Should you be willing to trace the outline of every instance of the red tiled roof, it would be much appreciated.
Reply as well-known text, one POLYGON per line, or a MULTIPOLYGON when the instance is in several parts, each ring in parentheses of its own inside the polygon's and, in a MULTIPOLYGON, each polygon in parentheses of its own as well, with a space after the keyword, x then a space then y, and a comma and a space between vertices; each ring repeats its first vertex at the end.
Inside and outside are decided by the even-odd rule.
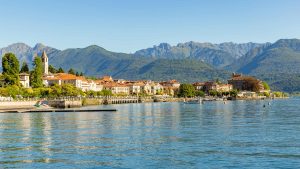
POLYGON ((45 77, 42 79, 47 80, 87 80, 82 76, 78 76, 70 74, 64 73, 57 73, 56 75, 55 73, 53 77, 49 76, 50 77, 45 77))

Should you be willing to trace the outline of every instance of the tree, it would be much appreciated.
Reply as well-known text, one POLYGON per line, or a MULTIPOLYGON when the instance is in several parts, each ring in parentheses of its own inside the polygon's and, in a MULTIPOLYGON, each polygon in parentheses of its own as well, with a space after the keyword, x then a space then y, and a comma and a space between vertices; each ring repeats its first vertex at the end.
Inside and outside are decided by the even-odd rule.
POLYGON ((75 74, 75 72, 71 67, 68 72, 70 74, 76 75, 75 74))
POLYGON ((42 87, 43 86, 43 82, 42 78, 43 74, 43 68, 42 61, 40 57, 36 56, 33 63, 34 69, 31 73, 30 80, 31 78, 31 86, 34 88, 42 87))
POLYGON ((79 76, 83 76, 83 75, 82 71, 79 76))
POLYGON ((251 77, 248 77, 244 79, 247 85, 248 86, 244 89, 247 90, 253 91, 255 92, 259 92, 260 88, 260 81, 255 78, 251 77))
POLYGON ((27 62, 24 61, 22 64, 22 66, 20 72, 21 73, 29 73, 29 68, 27 62))
POLYGON ((204 97, 205 95, 205 93, 203 91, 199 90, 195 92, 195 95, 199 97, 204 97))
POLYGON ((107 96, 111 96, 112 94, 112 92, 113 91, 104 89, 102 90, 100 95, 107 96))
POLYGON ((50 73, 57 73, 58 70, 53 66, 51 65, 50 64, 48 68, 50 73))
POLYGON ((79 76, 79 74, 76 70, 76 76, 79 76))
POLYGON ((209 90, 209 94, 210 96, 214 96, 214 97, 218 95, 218 92, 215 90, 209 90))
POLYGON ((181 97, 194 97, 195 95, 195 89, 193 85, 191 84, 181 84, 179 88, 178 96, 181 97))
POLYGON ((233 91, 232 89, 229 93, 231 97, 236 97, 238 93, 238 92, 235 88, 233 91))
POLYGON ((64 70, 60 67, 57 72, 58 73, 64 73, 64 70))
POLYGON ((262 83, 264 87, 265 90, 270 90, 270 88, 267 82, 263 81, 262 83))
POLYGON ((219 78, 217 78, 216 81, 217 84, 221 84, 221 82, 219 78))
POLYGON ((6 85, 19 85, 20 78, 19 77, 19 62, 15 55, 12 53, 7 53, 3 56, 2 60, 3 76, 6 85))

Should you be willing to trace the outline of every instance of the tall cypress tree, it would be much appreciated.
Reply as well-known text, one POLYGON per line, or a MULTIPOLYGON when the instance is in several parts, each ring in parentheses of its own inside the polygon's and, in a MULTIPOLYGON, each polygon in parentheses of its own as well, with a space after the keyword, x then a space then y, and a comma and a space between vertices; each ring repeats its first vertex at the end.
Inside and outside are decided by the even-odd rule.
POLYGON ((55 67, 51 65, 50 64, 48 68, 50 73, 57 73, 57 71, 55 67))
POLYGON ((60 67, 57 72, 58 73, 64 73, 64 70, 60 67))
POLYGON ((20 72, 21 73, 29 73, 29 68, 27 62, 24 61, 22 64, 22 66, 20 72))
POLYGON ((6 85, 18 85, 20 84, 19 71, 19 62, 15 55, 12 53, 7 53, 3 56, 2 61, 3 74, 4 80, 6 85))
POLYGON ((31 86, 35 88, 40 87, 44 86, 43 85, 42 77, 43 75, 43 68, 42 61, 40 57, 36 56, 34 59, 33 65, 34 67, 33 71, 31 73, 31 86))
POLYGON ((71 67, 68 72, 70 74, 76 75, 75 74, 75 72, 71 67))

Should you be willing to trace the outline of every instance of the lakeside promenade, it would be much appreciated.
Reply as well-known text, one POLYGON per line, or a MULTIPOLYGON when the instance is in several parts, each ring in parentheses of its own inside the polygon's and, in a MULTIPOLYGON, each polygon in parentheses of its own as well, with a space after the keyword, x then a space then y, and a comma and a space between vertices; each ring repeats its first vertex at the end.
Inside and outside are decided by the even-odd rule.
MULTIPOLYGON (((157 102, 183 102, 191 100, 195 100, 197 98, 182 98, 162 96, 147 96, 143 97, 137 96, 100 96, 98 97, 71 97, 53 98, 49 99, 45 98, 35 99, 26 99, 12 100, 0 101, 0 112, 20 111, 24 111, 42 109, 52 109, 57 108, 62 109, 69 108, 73 108, 92 105, 116 104, 134 103, 157 102)), ((235 100, 256 100, 275 99, 273 98, 230 98, 208 97, 204 97, 202 101, 212 101, 235 100)))

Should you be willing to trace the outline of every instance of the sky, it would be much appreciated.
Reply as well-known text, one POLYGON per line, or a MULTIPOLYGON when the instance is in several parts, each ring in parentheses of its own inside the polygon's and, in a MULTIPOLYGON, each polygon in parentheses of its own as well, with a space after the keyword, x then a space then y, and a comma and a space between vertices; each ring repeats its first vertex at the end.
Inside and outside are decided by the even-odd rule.
POLYGON ((140 49, 151 47, 160 43, 165 42, 175 46, 178 43, 191 41, 219 43, 224 42, 234 42, 239 43, 250 42, 274 42, 279 39, 288 38, 300 38, 300 0, 0 0, 0 48, 7 46, 13 43, 22 42, 34 47, 35 43, 41 43, 61 50, 69 48, 82 48, 91 45, 98 45, 110 51, 132 53, 140 49))

